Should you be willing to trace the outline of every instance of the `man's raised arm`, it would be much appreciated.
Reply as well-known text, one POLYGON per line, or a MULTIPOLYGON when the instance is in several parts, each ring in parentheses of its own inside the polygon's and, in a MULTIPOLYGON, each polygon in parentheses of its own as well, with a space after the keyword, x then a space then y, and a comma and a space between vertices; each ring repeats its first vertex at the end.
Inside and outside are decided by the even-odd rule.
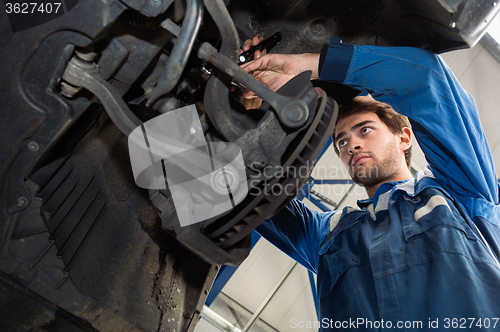
POLYGON ((489 147, 486 140, 473 99, 462 87, 451 71, 437 54, 421 49, 405 47, 358 46, 345 43, 333 36, 329 46, 324 48, 321 54, 283 55, 266 55, 247 65, 245 70, 274 90, 278 88, 292 77, 305 70, 312 70, 321 80, 337 82, 359 90, 367 90, 376 100, 390 104, 397 112, 409 117, 418 141, 434 174, 446 188, 453 190, 463 197, 483 198, 492 203, 498 204, 498 187, 497 178, 489 147))

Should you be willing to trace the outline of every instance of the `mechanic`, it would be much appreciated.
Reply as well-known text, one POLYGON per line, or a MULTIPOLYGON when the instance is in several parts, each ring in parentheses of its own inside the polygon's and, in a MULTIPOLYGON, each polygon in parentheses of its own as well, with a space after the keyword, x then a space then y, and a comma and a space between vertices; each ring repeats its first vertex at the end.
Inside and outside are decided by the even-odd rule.
MULTIPOLYGON (((466 323, 468 329, 484 331, 488 319, 490 330, 500 315, 500 229, 499 186, 492 158, 473 99, 461 86, 440 56, 426 50, 406 47, 353 46, 333 37, 320 54, 266 54, 243 66, 245 70, 273 90, 277 89, 292 77, 306 70, 312 70, 312 79, 337 82, 370 94, 356 98, 349 104, 343 106, 333 134, 334 148, 355 183, 365 187, 369 198, 358 202, 358 208, 347 207, 342 210, 322 213, 308 209, 303 203, 295 199, 282 211, 262 224, 257 230, 274 245, 317 275, 320 317, 337 323, 361 319, 374 322, 389 321, 394 329, 397 322, 421 321, 423 330, 452 328, 452 322, 466 323), (413 178, 409 170, 411 135, 407 118, 428 162, 428 167, 413 178)), ((375 326, 355 326, 361 329, 376 330, 375 326)), ((321 329, 335 328, 331 323, 321 329)), ((252 96, 251 91, 245 91, 244 96, 252 96)), ((261 39, 254 38, 253 45, 261 39)), ((495 328, 500 329, 500 321, 495 328)))

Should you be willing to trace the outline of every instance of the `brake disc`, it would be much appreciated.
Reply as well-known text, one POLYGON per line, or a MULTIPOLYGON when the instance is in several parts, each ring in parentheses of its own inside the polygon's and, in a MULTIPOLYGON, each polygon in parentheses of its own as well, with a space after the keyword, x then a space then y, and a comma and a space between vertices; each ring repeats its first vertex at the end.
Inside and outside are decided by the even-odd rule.
POLYGON ((316 161, 334 127, 338 114, 338 104, 323 92, 316 109, 316 114, 309 128, 300 133, 289 146, 282 159, 282 168, 277 172, 275 177, 269 180, 263 181, 250 192, 245 199, 228 214, 204 228, 203 233, 221 248, 228 248, 237 243, 248 235, 262 222, 276 213, 294 197, 309 177, 316 161))

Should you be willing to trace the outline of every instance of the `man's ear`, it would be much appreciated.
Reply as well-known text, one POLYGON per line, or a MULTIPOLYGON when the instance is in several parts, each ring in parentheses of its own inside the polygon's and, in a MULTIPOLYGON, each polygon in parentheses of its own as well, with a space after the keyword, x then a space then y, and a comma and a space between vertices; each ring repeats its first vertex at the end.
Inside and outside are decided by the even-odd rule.
POLYGON ((404 151, 409 148, 412 144, 412 134, 411 130, 407 127, 403 127, 399 135, 399 144, 403 151, 404 151))

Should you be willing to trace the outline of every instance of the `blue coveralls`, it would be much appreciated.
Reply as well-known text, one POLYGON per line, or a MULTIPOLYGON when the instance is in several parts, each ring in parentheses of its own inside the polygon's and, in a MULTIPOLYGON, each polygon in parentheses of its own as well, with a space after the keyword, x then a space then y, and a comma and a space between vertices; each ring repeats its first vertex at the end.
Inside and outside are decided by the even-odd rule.
POLYGON ((294 200, 283 210, 258 228, 258 232, 280 249, 317 275, 321 330, 356 328, 360 330, 382 330, 391 327, 395 330, 451 330, 465 327, 480 331, 491 330, 497 317, 495 330, 500 330, 500 229, 499 186, 490 151, 472 98, 461 86, 450 70, 438 55, 421 49, 393 47, 353 46, 332 38, 321 71, 321 80, 338 82, 357 89, 368 91, 376 100, 390 104, 397 112, 408 116, 414 133, 430 165, 413 180, 383 184, 372 198, 358 202, 359 208, 345 208, 341 211, 319 213, 306 208, 300 201, 294 200), (368 324, 353 325, 353 321, 361 323, 361 319, 368 324))

